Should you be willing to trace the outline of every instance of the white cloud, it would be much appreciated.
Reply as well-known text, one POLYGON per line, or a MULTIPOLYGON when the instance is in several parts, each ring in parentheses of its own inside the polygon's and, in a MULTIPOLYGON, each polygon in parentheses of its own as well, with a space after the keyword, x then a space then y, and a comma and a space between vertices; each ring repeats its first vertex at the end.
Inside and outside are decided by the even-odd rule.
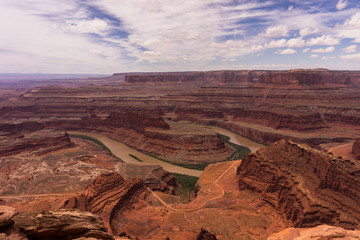
POLYGON ((295 49, 293 49, 287 48, 289 49, 279 50, 274 53, 279 54, 285 55, 288 54, 293 54, 297 52, 295 49))
POLYGON ((296 48, 305 46, 305 42, 303 39, 299 38, 294 38, 289 40, 283 39, 273 40, 268 43, 264 45, 264 48, 279 48, 283 47, 296 48))
POLYGON ((312 49, 309 48, 304 49, 302 52, 305 53, 310 51, 312 49))
POLYGON ((353 42, 358 43, 360 43, 360 12, 357 12, 345 21, 344 24, 340 25, 337 25, 337 33, 340 37, 354 39, 353 42))
POLYGON ((311 52, 316 53, 329 53, 334 51, 336 49, 332 46, 325 48, 320 48, 311 50, 311 52))
POLYGON ((336 59, 336 57, 334 56, 329 56, 331 57, 325 56, 321 57, 322 60, 327 60, 336 59))
POLYGON ((357 60, 360 61, 360 53, 356 53, 358 54, 352 54, 344 55, 340 56, 340 58, 345 59, 357 60))
POLYGON ((299 38, 293 38, 295 39, 290 39, 287 41, 287 45, 288 47, 293 48, 304 47, 305 45, 305 41, 303 39, 299 38))
POLYGON ((266 48, 278 48, 287 46, 287 40, 285 39, 280 39, 278 40, 273 40, 263 46, 266 48))
POLYGON ((281 37, 288 36, 289 29, 288 28, 286 25, 276 25, 278 26, 274 26, 268 27, 264 33, 260 34, 260 36, 267 37, 281 37))
POLYGON ((102 34, 109 30, 110 28, 107 23, 103 20, 96 18, 95 19, 89 20, 70 20, 66 21, 66 25, 62 28, 66 31, 70 31, 74 33, 91 33, 102 34))
POLYGON ((356 52, 357 45, 351 45, 342 49, 345 53, 351 53, 356 52))
POLYGON ((339 0, 336 6, 336 7, 338 10, 342 10, 342 9, 346 8, 347 4, 348 4, 348 0, 339 0))
POLYGON ((306 44, 307 46, 320 45, 335 45, 339 44, 341 39, 332 37, 333 36, 326 35, 322 35, 322 36, 314 38, 311 38, 307 40, 306 44))
POLYGON ((312 58, 318 58, 320 56, 316 54, 313 54, 309 57, 312 58))
POLYGON ((317 29, 304 28, 299 31, 300 36, 304 37, 310 35, 315 34, 321 32, 317 29))

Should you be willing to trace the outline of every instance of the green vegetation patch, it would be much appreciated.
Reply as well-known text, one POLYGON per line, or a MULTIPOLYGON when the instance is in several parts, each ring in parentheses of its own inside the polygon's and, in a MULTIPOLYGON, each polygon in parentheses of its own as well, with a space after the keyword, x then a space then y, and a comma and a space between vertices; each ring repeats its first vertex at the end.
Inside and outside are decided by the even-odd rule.
POLYGON ((142 160, 136 156, 131 154, 129 154, 129 156, 140 162, 143 162, 143 160, 142 160))
POLYGON ((175 177, 176 181, 180 184, 180 187, 177 189, 175 191, 178 196, 180 196, 182 202, 187 202, 191 201, 191 200, 194 195, 195 186, 199 178, 200 177, 191 176, 183 174, 174 173, 170 173, 175 177))
POLYGON ((231 145, 232 147, 236 149, 226 160, 226 161, 230 161, 238 159, 241 159, 248 154, 251 153, 251 150, 247 147, 235 144, 231 142, 230 141, 230 137, 226 136, 227 135, 218 134, 219 136, 222 140, 224 142, 231 145))

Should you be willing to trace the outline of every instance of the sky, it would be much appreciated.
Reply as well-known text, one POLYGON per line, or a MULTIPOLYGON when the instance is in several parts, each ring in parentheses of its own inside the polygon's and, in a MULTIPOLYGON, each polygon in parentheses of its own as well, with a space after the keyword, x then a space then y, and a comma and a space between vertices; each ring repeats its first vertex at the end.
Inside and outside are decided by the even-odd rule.
POLYGON ((108 0, 0 0, 0 73, 66 73, 109 74, 117 72, 179 71, 212 70, 271 69, 320 68, 347 70, 360 70, 360 0, 257 0, 108 0))

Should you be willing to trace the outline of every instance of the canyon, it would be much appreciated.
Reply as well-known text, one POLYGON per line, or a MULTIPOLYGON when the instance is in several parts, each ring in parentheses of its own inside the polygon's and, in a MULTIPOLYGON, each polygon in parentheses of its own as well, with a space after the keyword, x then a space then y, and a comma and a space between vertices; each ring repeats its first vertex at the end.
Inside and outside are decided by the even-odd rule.
POLYGON ((306 239, 312 237, 325 238, 330 231, 334 237, 355 239, 359 236, 360 222, 360 71, 333 71, 325 69, 295 69, 280 71, 256 70, 194 72, 116 73, 111 76, 72 80, 61 80, 57 86, 49 80, 28 80, 22 89, 17 89, 12 85, 2 85, 0 93, 0 213, 4 211, 0 239, 66 239, 60 232, 66 233, 70 239, 192 239, 306 239), (190 178, 194 185, 187 189, 190 178), (82 219, 77 225, 74 219, 82 219))

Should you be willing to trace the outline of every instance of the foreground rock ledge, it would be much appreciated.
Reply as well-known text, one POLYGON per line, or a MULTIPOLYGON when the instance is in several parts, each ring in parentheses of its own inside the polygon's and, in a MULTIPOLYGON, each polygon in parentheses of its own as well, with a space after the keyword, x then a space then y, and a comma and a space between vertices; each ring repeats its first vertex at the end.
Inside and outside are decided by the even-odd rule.
POLYGON ((101 218, 91 213, 77 210, 57 210, 55 211, 50 211, 39 213, 23 213, 16 216, 13 219, 15 223, 14 227, 17 232, 24 233, 30 239, 44 240, 61 239, 73 239, 83 237, 109 240, 113 240, 114 238, 106 232, 106 230, 101 218))

